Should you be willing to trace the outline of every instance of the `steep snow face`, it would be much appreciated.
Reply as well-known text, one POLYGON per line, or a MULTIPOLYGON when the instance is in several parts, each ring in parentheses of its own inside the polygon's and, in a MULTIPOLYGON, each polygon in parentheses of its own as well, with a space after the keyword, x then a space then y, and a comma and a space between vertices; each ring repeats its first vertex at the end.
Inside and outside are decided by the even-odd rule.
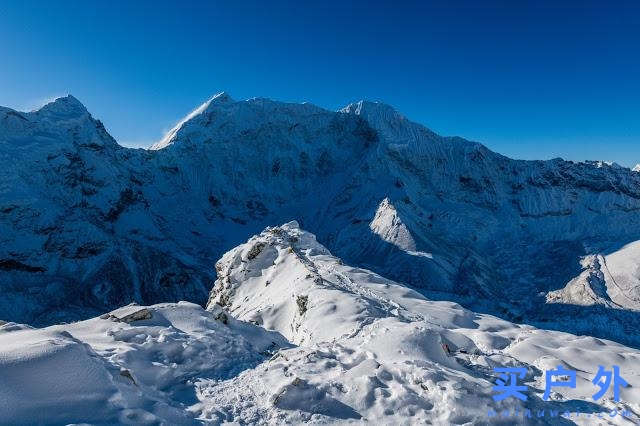
POLYGON ((420 145, 425 141, 438 142, 441 138, 435 133, 423 126, 410 121, 389 105, 379 102, 372 102, 363 100, 349 105, 340 110, 341 113, 355 115, 363 118, 387 141, 395 146, 410 146, 414 149, 420 149, 420 145))
POLYGON ((402 250, 407 254, 426 257, 432 259, 433 257, 431 253, 416 251, 416 243, 411 233, 400 217, 395 207, 391 203, 387 197, 380 204, 372 221, 370 222, 369 226, 373 233, 377 235, 383 240, 402 250))
POLYGON ((372 231, 386 241, 406 251, 416 251, 416 244, 410 232, 404 223, 400 219, 396 209, 386 197, 379 206, 374 217, 369 226, 372 231))
POLYGON ((552 291, 547 294, 547 301, 550 303, 564 303, 582 305, 590 305, 599 304, 610 307, 619 306, 613 302, 607 293, 606 279, 603 270, 604 258, 599 255, 588 255, 580 262, 584 270, 580 275, 569 282, 566 287, 560 290, 552 291))
MULTIPOLYGON (((318 243, 313 235, 300 229, 295 221, 277 227, 270 227, 224 255, 216 265, 219 274, 207 309, 218 310, 221 304, 231 315, 281 333, 300 346, 281 351, 264 365, 224 382, 212 382, 202 386, 199 395, 204 418, 216 422, 224 419, 248 422, 290 421, 346 422, 358 419, 385 424, 422 423, 447 424, 489 424, 493 420, 486 417, 487 410, 544 409, 599 412, 615 406, 607 400, 602 407, 586 401, 592 396, 590 377, 596 372, 598 363, 624 362, 627 373, 634 382, 640 380, 640 372, 637 368, 640 352, 606 341, 541 330, 470 312, 453 303, 429 301, 416 292, 367 270, 346 266, 318 243), (529 401, 524 404, 512 400, 497 404, 491 397, 493 367, 520 366, 526 367, 529 401), (540 400, 544 387, 544 370, 555 368, 559 364, 578 371, 577 389, 559 388, 551 403, 540 400)), ((625 406, 634 419, 640 408, 635 402, 639 391, 631 387, 625 389, 625 406)), ((547 424, 549 420, 534 417, 529 422, 519 418, 513 423, 547 424)), ((624 423, 624 419, 612 419, 612 423, 624 423)), ((574 423, 589 423, 585 418, 574 423)))
MULTIPOLYGON (((0 191, 0 284, 6 296, 0 306, 0 317, 39 324, 87 316, 135 300, 141 303, 186 299, 204 302, 215 273, 209 266, 227 250, 268 225, 296 219, 337 255, 356 265, 364 266, 439 299, 452 299, 481 310, 527 321, 553 320, 558 328, 567 329, 582 311, 567 313, 564 304, 546 304, 545 294, 561 288, 580 273, 580 258, 640 239, 640 175, 612 164, 553 161, 514 161, 494 153, 477 143, 438 135, 381 103, 360 102, 335 113, 307 104, 289 104, 258 98, 238 102, 221 93, 190 114, 150 151, 126 149, 117 146, 100 125, 70 98, 28 115, 7 109, 0 110, 0 150, 4 173, 0 191), (68 308, 66 300, 76 300, 78 304, 68 308)), ((637 324, 637 318, 607 308, 591 332, 607 337, 606 317, 621 315, 637 324)))
POLYGON ((607 286, 607 292, 611 299, 620 306, 633 309, 640 310, 640 241, 634 241, 620 249, 609 254, 604 257, 606 270, 607 286))

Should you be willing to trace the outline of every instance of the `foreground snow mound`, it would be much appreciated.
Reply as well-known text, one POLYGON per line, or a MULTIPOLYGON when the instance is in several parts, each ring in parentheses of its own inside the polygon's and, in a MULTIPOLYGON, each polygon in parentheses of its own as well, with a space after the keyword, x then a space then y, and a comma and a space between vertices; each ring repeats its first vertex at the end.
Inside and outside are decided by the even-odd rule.
POLYGON ((0 329, 0 369, 2 375, 0 390, 0 415, 3 424, 23 423, 30 424, 49 422, 56 423, 67 421, 106 421, 113 420, 113 414, 107 405, 116 402, 118 391, 113 372, 109 371, 108 366, 89 346, 79 341, 67 332, 50 330, 44 331, 32 330, 5 332, 6 325, 0 329), (62 407, 74 407, 70 413, 64 413, 62 407))
MULTIPOLYGON (((300 229, 295 221, 279 227, 272 227, 225 254, 216 265, 218 277, 207 308, 216 311, 222 306, 239 319, 253 322, 280 333, 300 346, 279 351, 270 361, 226 381, 203 381, 198 390, 200 418, 211 422, 232 421, 265 423, 294 422, 339 422, 366 421, 384 424, 430 423, 437 424, 483 424, 501 422, 487 416, 488 410, 531 410, 533 417, 502 419, 503 423, 548 424, 589 423, 588 419, 535 418, 538 410, 553 410, 588 413, 607 412, 613 409, 627 410, 629 417, 637 421, 640 410, 640 352, 611 342, 514 324, 486 315, 478 315, 453 303, 429 301, 416 292, 369 271, 347 266, 316 241, 313 235, 300 229), (525 403, 512 399, 496 403, 492 397, 495 375, 493 367, 526 367, 529 400, 525 403), (606 398, 594 404, 591 380, 600 365, 619 365, 631 387, 622 390, 620 404, 606 398), (551 402, 542 401, 545 371, 559 365, 578 371, 576 389, 554 388, 551 402)), ((614 424, 625 424, 622 416, 605 420, 614 424)))
POLYGON ((365 327, 377 319, 398 318, 405 322, 418 318, 423 319, 434 325, 442 324, 469 327, 473 325, 474 314, 454 303, 442 302, 433 304, 428 312, 413 312, 397 302, 402 301, 410 307, 414 307, 414 300, 426 300, 419 293, 369 271, 344 265, 323 246, 317 242, 314 235, 299 228, 298 223, 294 221, 279 227, 267 228, 264 232, 225 254, 216 265, 218 276, 211 294, 208 307, 222 306, 236 318, 258 324, 281 333, 296 344, 314 343, 356 336, 365 327))
POLYGON ((195 383, 199 380, 228 378, 267 359, 275 348, 288 344, 281 336, 229 318, 220 312, 206 312, 198 305, 183 303, 146 306, 131 305, 91 320, 39 329, 8 323, 0 327, 0 424, 61 424, 81 422, 100 424, 194 424, 194 414, 187 409, 194 401, 195 383))

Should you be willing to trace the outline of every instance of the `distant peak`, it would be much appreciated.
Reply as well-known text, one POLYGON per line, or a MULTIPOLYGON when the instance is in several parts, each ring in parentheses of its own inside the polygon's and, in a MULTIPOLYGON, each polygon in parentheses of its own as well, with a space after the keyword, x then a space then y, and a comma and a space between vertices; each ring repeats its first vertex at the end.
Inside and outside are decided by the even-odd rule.
POLYGON ((366 115, 374 113, 377 114, 383 113, 390 114, 400 114, 393 107, 389 105, 382 102, 362 100, 355 102, 350 104, 341 109, 339 112, 360 115, 366 115))
POLYGON ((79 116, 89 113, 85 107, 78 99, 71 95, 57 98, 53 101, 46 104, 35 112, 52 114, 64 116, 79 116))
POLYGON ((618 163, 610 161, 603 161, 599 160, 595 161, 591 160, 587 160, 583 163, 593 166, 597 168, 604 168, 619 169, 623 168, 618 163))

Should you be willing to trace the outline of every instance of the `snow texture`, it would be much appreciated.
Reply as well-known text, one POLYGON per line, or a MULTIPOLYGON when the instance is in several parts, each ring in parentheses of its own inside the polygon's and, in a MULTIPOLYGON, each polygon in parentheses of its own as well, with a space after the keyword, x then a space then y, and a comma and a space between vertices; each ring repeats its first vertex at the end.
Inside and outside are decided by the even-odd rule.
POLYGON ((640 351, 613 342, 516 324, 465 309, 456 303, 428 300, 419 293, 368 270, 345 265, 295 222, 269 228, 225 254, 217 263, 218 276, 207 309, 185 302, 147 306, 129 305, 92 319, 38 329, 10 322, 0 326, 0 411, 4 425, 87 423, 96 424, 301 424, 347 424, 367 422, 374 424, 593 424, 586 414, 605 413, 600 424, 627 424, 640 420, 640 351), (498 402, 493 400, 494 367, 519 366, 526 367, 527 403, 512 398, 498 402), (594 392, 591 380, 599 365, 619 365, 624 378, 632 385, 621 390, 621 402, 615 403, 609 394, 595 404, 590 398, 594 392), (577 371, 577 389, 555 388, 550 401, 542 401, 544 371, 560 364, 577 371), (489 409, 498 412, 531 409, 533 418, 499 419, 486 417, 489 409), (536 418, 538 409, 586 413, 580 418, 536 418), (608 417, 613 409, 626 412, 626 416, 608 417))

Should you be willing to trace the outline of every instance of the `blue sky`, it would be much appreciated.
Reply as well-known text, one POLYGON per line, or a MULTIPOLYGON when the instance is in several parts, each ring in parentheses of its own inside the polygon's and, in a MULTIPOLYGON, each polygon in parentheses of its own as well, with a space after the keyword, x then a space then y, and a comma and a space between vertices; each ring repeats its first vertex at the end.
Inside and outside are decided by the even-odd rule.
POLYGON ((29 110, 53 97, 70 93, 80 99, 122 145, 147 145, 156 140, 179 119, 216 92, 225 90, 237 99, 261 96, 287 101, 308 101, 332 110, 362 98, 390 103, 409 118, 445 135, 457 135, 482 142, 492 149, 515 158, 611 159, 629 167, 640 161, 640 2, 636 1, 447 1, 287 2, 283 1, 175 2, 116 1, 92 2, 59 0, 54 2, 0 2, 0 105, 29 110))

